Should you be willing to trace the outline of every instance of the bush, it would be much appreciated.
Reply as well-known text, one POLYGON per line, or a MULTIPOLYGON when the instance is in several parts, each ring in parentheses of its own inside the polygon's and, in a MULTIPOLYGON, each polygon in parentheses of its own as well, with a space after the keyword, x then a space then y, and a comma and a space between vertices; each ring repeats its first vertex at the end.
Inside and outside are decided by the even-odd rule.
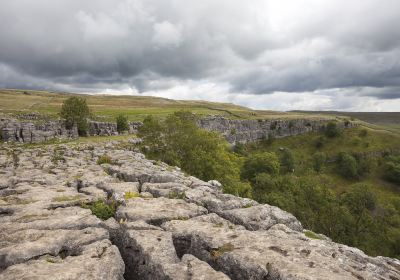
POLYGON ((103 220, 106 220, 110 218, 115 216, 116 208, 116 204, 117 203, 113 202, 110 204, 108 204, 104 201, 99 199, 95 202, 91 204, 87 205, 83 205, 84 208, 87 208, 91 210, 93 215, 94 215, 103 220))
POLYGON ((342 153, 339 156, 338 163, 338 167, 339 175, 340 173, 343 177, 352 178, 356 178, 358 175, 358 165, 356 160, 354 157, 347 153, 342 153))
POLYGON ((316 152, 312 157, 312 162, 313 170, 315 170, 317 172, 321 172, 325 164, 326 160, 326 154, 322 152, 316 152))
POLYGON ((129 130, 129 126, 128 119, 127 117, 121 114, 116 117, 117 129, 118 133, 123 133, 121 132, 127 131, 129 130))
POLYGON ((263 152, 255 153, 250 155, 246 158, 241 171, 241 178, 246 180, 253 181, 255 180, 257 174, 262 173, 273 174, 277 174, 279 171, 280 163, 275 153, 263 152))
POLYGON ((66 120, 66 124, 67 128, 71 128, 75 125, 77 125, 78 133, 81 136, 87 136, 88 125, 87 118, 91 117, 90 116, 90 111, 88 105, 87 107, 86 99, 79 97, 70 97, 64 101, 61 109, 60 116, 66 120))
POLYGON ((363 129, 359 132, 359 136, 362 137, 366 137, 368 134, 368 130, 367 129, 363 129))
POLYGON ((341 131, 340 130, 338 127, 336 122, 329 122, 326 127, 325 134, 327 137, 332 138, 339 136, 341 131))
POLYGON ((99 165, 104 164, 112 164, 112 160, 110 156, 107 155, 103 155, 99 157, 97 161, 98 166, 99 165))
POLYGON ((390 157, 389 157, 384 166, 384 178, 389 181, 400 185, 400 156, 392 156, 390 157))
POLYGON ((314 143, 316 148, 320 149, 321 148, 325 145, 326 141, 325 137, 323 136, 318 137, 315 141, 315 143, 314 143))
POLYGON ((285 149, 282 153, 280 160, 280 162, 282 169, 283 172, 294 172, 295 166, 295 162, 293 154, 291 150, 289 149, 285 149))

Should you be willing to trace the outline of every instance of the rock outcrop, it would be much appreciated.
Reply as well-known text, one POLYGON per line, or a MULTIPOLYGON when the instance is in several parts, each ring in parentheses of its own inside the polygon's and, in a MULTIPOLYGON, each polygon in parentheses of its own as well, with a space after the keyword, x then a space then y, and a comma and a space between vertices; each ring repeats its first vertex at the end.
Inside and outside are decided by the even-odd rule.
MULTIPOLYGON (((78 136, 78 131, 76 127, 69 129, 66 128, 65 121, 61 120, 47 121, 37 119, 39 118, 36 114, 28 115, 24 115, 24 118, 20 120, 12 118, 4 118, 0 119, 0 140, 7 142, 34 143, 39 143, 54 139, 76 139, 78 136)), ((118 135, 117 124, 112 122, 107 122, 89 121, 88 136, 105 136, 118 135)), ((129 122, 129 129, 128 133, 132 134, 136 133, 142 122, 129 122)))
POLYGON ((70 128, 72 129, 67 129, 65 125, 65 121, 61 120, 51 121, 36 122, 26 121, 22 121, 14 119, 6 118, 2 118, 0 121, 0 130, 1 140, 5 142, 37 143, 47 141, 53 139, 73 139, 78 137, 78 132, 76 127, 70 128))
MULTIPOLYGON (((333 118, 321 118, 317 119, 313 118, 285 119, 286 118, 274 119, 245 120, 235 119, 229 119, 219 116, 210 116, 199 120, 198 123, 199 127, 211 131, 215 131, 221 133, 231 144, 253 142, 271 136, 278 138, 297 135, 315 131, 319 132, 324 130, 328 122, 336 120, 333 118)), ((357 125, 353 122, 349 121, 339 121, 338 126, 342 128, 348 128, 357 125)))
POLYGON ((222 193, 221 186, 217 181, 206 182, 186 175, 177 168, 147 160, 142 154, 122 149, 118 143, 110 143, 103 146, 68 145, 46 146, 26 150, 4 145, 0 151, 0 279, 153 279, 326 279, 400 279, 400 260, 383 257, 369 257, 358 249, 335 243, 327 239, 310 239, 304 234, 301 223, 292 215, 276 207, 258 203, 253 200, 222 193), (95 216, 87 207, 100 198, 117 207, 114 217, 104 221, 95 216), (104 154, 111 156, 112 164, 97 165, 97 159, 104 154))

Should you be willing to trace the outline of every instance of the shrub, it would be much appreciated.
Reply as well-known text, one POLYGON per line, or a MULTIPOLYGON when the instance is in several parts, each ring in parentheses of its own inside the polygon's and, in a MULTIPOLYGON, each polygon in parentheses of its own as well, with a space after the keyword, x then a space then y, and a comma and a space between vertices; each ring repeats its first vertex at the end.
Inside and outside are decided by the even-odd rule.
POLYGON ((258 173, 277 174, 279 171, 280 163, 275 153, 263 152, 255 153, 250 155, 246 158, 241 171, 241 177, 248 180, 253 181, 258 173))
POLYGON ((389 181, 400 185, 400 156, 392 156, 390 157, 389 157, 384 166, 384 178, 389 181))
POLYGON ((312 162, 313 170, 315 170, 317 172, 321 172, 323 168, 326 161, 326 154, 322 152, 316 152, 312 157, 312 162))
POLYGON ((108 204, 103 200, 100 199, 95 202, 91 204, 87 205, 83 205, 84 208, 88 208, 93 212, 91 213, 103 220, 106 220, 110 218, 115 216, 116 209, 116 205, 115 202, 110 203, 112 204, 108 204))
POLYGON ((77 125, 78 133, 81 136, 87 136, 88 125, 87 118, 91 117, 90 116, 90 111, 88 105, 87 107, 86 99, 79 97, 73 97, 68 98, 64 101, 61 109, 60 116, 66 120, 66 124, 67 128, 71 128, 75 125, 77 125))
POLYGON ((354 157, 347 153, 342 153, 339 155, 338 164, 338 168, 339 172, 343 177, 354 178, 358 176, 358 165, 356 160, 354 157))
POLYGON ((367 129, 363 129, 359 132, 359 136, 362 137, 366 137, 368 134, 368 130, 367 129))
POLYGON ((339 136, 341 131, 340 130, 338 127, 336 122, 329 122, 326 127, 325 134, 327 137, 332 138, 339 136))
POLYGON ((98 166, 99 165, 104 164, 112 164, 112 160, 110 156, 107 155, 103 155, 99 157, 97 161, 98 166))
POLYGON ((117 129, 118 133, 123 133, 121 132, 127 131, 129 130, 129 126, 128 119, 127 117, 121 114, 116 117, 117 129))
POLYGON ((286 172, 293 172, 295 168, 295 162, 293 154, 291 150, 289 149, 285 149, 282 153, 280 160, 280 163, 283 171, 286 172))
POLYGON ((315 141, 315 143, 314 143, 316 148, 318 148, 318 149, 323 147, 325 145, 326 141, 325 137, 323 136, 318 137, 315 141))

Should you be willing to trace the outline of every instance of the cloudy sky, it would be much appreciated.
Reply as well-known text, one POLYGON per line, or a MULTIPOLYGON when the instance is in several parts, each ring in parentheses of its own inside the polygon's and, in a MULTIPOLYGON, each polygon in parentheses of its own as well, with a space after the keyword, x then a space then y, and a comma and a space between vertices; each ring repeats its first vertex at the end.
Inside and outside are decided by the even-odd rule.
POLYGON ((297 109, 363 111, 400 111, 400 0, 190 0, 1 0, 0 5, 0 88, 42 89, 90 93, 125 94, 139 94, 181 99, 200 99, 231 102, 260 109, 289 110, 297 109))

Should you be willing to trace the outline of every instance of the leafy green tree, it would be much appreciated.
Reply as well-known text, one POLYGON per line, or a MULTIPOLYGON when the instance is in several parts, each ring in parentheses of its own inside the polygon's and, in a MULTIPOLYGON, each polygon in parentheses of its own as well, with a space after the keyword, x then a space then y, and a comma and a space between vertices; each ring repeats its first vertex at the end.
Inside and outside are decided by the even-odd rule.
POLYGON ((291 150, 286 148, 282 153, 280 159, 280 163, 283 171, 286 172, 293 172, 295 168, 295 161, 294 156, 291 150))
POLYGON ((350 229, 350 234, 353 238, 353 244, 359 247, 362 243, 362 239, 365 239, 369 236, 364 236, 370 234, 374 231, 374 220, 372 216, 372 212, 376 209, 377 202, 375 196, 370 190, 368 186, 363 184, 355 184, 340 197, 340 201, 342 205, 346 206, 349 210, 353 218, 352 225, 350 229))
POLYGON ((81 97, 76 97, 74 96, 69 98, 64 101, 61 109, 60 116, 66 120, 66 124, 67 128, 71 128, 75 125, 77 125, 78 132, 80 136, 87 136, 88 124, 87 120, 90 116, 90 111, 85 99, 81 97))
POLYGON ((400 156, 392 156, 390 157, 389 157, 384 166, 384 177, 389 181, 400 185, 400 156))
POLYGON ((317 172, 321 172, 325 164, 326 160, 326 154, 322 152, 317 152, 313 154, 312 158, 312 162, 313 170, 317 172))
POLYGON ((358 175, 358 167, 356 159, 351 155, 347 153, 342 153, 339 155, 338 162, 338 167, 339 175, 340 173, 343 177, 350 178, 356 178, 358 175))
POLYGON ((117 129, 118 133, 123 133, 121 132, 127 131, 129 130, 129 126, 128 119, 125 115, 121 114, 116 117, 117 129))
POLYGON ((243 196, 251 196, 251 187, 248 183, 240 181, 240 172, 241 158, 234 153, 230 151, 228 144, 219 134, 199 129, 196 124, 196 118, 192 113, 184 111, 180 111, 168 116, 164 121, 157 120, 153 117, 148 117, 144 120, 143 125, 139 130, 139 135, 143 140, 144 147, 148 147, 144 151, 148 157, 160 160, 172 165, 179 166, 186 172, 201 179, 206 180, 216 179, 223 184, 225 192, 243 196))
POLYGON ((326 127, 325 134, 327 137, 332 138, 336 137, 340 135, 341 131, 337 125, 337 123, 335 122, 329 122, 326 127))
POLYGON ((278 158, 275 153, 265 152, 258 152, 260 153, 255 153, 248 156, 245 160, 241 171, 241 175, 242 179, 245 179, 251 181, 255 181, 256 175, 260 173, 277 174, 279 171, 280 163, 278 158))

